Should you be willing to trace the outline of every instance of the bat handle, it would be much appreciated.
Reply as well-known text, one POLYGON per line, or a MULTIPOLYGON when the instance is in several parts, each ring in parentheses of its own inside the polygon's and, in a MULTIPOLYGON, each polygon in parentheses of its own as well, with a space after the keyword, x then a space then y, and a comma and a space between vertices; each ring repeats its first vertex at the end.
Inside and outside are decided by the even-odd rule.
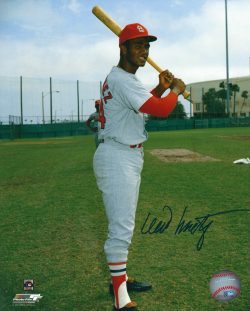
MULTIPOLYGON (((147 59, 147 62, 155 69, 160 73, 164 70, 158 66, 149 56, 147 59)), ((190 92, 189 92, 185 90, 183 94, 183 96, 186 100, 187 99, 190 97, 190 92)))
POLYGON ((147 62, 155 69, 160 73, 164 70, 158 66, 149 56, 147 59, 147 62))

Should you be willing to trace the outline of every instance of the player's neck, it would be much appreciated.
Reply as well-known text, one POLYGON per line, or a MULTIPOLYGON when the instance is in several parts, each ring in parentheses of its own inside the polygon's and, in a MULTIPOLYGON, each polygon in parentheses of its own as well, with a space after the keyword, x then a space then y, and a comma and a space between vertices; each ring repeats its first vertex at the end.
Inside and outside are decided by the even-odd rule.
POLYGON ((123 69, 123 70, 133 74, 135 74, 137 70, 140 67, 133 64, 122 59, 121 58, 118 64, 118 67, 123 69))

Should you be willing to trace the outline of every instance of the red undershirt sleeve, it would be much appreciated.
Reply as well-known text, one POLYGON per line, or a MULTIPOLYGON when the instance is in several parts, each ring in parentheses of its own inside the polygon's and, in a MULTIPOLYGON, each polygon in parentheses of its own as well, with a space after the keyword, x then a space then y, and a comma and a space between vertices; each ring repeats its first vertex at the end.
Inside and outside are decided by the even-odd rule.
POLYGON ((162 98, 158 98, 154 96, 150 97, 140 108, 139 111, 143 113, 149 114, 158 117, 167 117, 174 109, 176 105, 178 98, 177 94, 173 92, 170 92, 167 96, 162 98))

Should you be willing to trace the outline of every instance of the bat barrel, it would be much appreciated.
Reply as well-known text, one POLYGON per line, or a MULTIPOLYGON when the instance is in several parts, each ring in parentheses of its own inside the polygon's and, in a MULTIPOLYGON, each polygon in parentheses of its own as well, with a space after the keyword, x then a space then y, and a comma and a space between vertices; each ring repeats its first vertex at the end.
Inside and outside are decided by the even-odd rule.
POLYGON ((92 10, 92 13, 102 22, 115 34, 118 36, 120 35, 122 29, 102 8, 98 6, 94 6, 92 10))

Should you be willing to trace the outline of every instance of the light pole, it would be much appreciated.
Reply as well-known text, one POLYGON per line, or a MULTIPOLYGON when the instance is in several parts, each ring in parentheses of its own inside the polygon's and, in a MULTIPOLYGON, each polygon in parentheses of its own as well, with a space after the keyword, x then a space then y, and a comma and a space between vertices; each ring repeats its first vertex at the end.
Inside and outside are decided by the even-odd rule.
POLYGON ((226 36, 226 67, 227 83, 227 110, 228 116, 230 116, 230 112, 229 93, 229 64, 228 47, 228 29, 227 12, 227 0, 225 0, 225 20, 226 36))
POLYGON ((81 102, 81 110, 82 122, 83 120, 83 99, 81 102))
POLYGON ((250 75, 250 55, 249 57, 249 77, 250 75))
POLYGON ((57 91, 48 92, 44 94, 44 92, 42 92, 42 112, 43 124, 45 124, 45 120, 44 107, 44 97, 48 95, 49 94, 54 93, 58 93, 61 91, 55 90, 57 91))

